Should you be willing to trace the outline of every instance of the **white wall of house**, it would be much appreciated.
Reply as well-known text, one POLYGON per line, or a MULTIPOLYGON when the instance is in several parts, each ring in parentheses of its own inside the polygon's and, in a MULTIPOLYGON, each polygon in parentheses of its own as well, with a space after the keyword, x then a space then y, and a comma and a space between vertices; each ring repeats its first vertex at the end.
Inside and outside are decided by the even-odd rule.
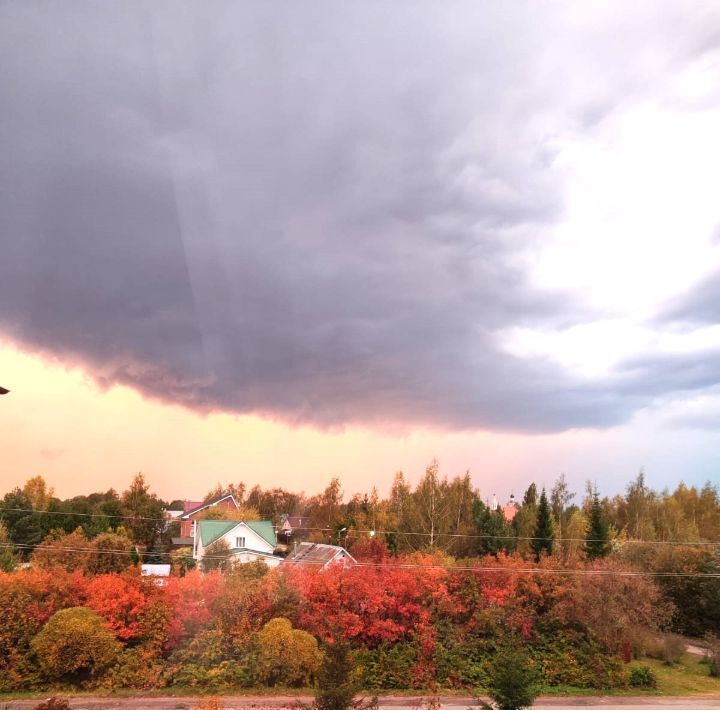
POLYGON ((277 556, 260 554, 252 551, 248 551, 242 553, 236 554, 233 559, 236 562, 244 564, 249 562, 260 561, 264 562, 269 567, 277 567, 282 562, 283 558, 277 556))
MULTIPOLYGON (((273 555, 274 548, 264 539, 243 522, 241 522, 220 538, 217 538, 223 540, 231 550, 238 547, 244 547, 251 551, 268 555, 273 555), (237 544, 240 542, 244 544, 237 544)), ((196 544, 195 557, 197 560, 201 560, 205 553, 205 548, 198 530, 195 537, 196 544)), ((242 561, 243 552, 235 556, 238 560, 242 561)), ((262 556, 254 555, 252 559, 258 559, 262 556)), ((268 564, 275 566, 272 559, 268 564)), ((278 565, 281 560, 278 558, 278 565)), ((243 553, 247 555, 252 553, 243 553)), ((253 561, 249 559, 246 561, 253 561)))

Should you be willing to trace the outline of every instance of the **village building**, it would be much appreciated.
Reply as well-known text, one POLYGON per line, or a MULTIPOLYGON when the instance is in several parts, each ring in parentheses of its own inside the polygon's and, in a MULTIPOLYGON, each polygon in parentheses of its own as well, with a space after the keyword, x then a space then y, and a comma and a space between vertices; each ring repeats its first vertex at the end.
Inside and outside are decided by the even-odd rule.
POLYGON ((172 521, 180 521, 180 527, 179 536, 172 538, 172 544, 174 548, 187 546, 192 548, 194 540, 195 524, 202 516, 203 512, 210 508, 215 507, 232 512, 237 511, 239 507, 232 494, 226 493, 204 502, 190 501, 184 501, 184 510, 178 515, 173 514, 177 511, 165 511, 172 521))
POLYGON ((223 541, 228 547, 233 561, 240 564, 256 561, 262 561, 270 567, 278 566, 284 559, 274 554, 277 544, 275 529, 272 522, 267 520, 258 521, 198 520, 194 522, 195 530, 193 537, 193 557, 198 563, 202 562, 208 547, 219 541, 223 541))

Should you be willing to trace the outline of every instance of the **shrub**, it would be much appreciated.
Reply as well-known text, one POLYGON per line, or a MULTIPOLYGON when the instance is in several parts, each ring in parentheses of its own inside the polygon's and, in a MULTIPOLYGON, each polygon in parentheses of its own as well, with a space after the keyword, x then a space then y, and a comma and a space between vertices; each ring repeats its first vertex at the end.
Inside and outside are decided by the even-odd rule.
POLYGON ((708 633, 705 637, 706 645, 707 643, 706 656, 709 667, 709 672, 711 677, 720 677, 720 639, 712 633, 708 633))
POLYGON ((674 634, 669 634, 662 640, 662 660, 667 665, 674 665, 680 662, 685 652, 685 642, 683 638, 674 634))
POLYGON ((36 655, 43 674, 50 679, 84 680, 92 676, 97 676, 115 660, 120 652, 121 646, 112 634, 107 630, 102 619, 92 611, 84 607, 75 607, 56 612, 31 643, 32 649, 36 655))
POLYGON ((645 688, 655 688, 657 685, 657 678, 653 669, 648 666, 641 665, 631 668, 629 676, 629 683, 632 687, 645 688))
POLYGON ((293 629, 290 622, 283 618, 275 618, 268 622, 257 635, 258 655, 258 679, 266 685, 309 685, 320 666, 322 658, 316 639, 305 631, 293 629))
POLYGON ((500 651, 493 660, 488 692, 499 710, 518 710, 531 706, 538 693, 539 675, 531 664, 528 654, 518 646, 508 646, 500 651))
POLYGON ((409 643, 383 644, 374 650, 359 650, 354 655, 354 660, 363 678, 363 683, 366 688, 387 690, 398 689, 409 689, 414 687, 414 677, 412 671, 417 662, 417 644, 409 643))
POLYGON ((323 661, 318 674, 318 687, 316 692, 314 706, 315 710, 347 710, 353 706, 354 698, 359 689, 357 680, 352 673, 353 666, 350 654, 350 648, 346 641, 338 639, 333 643, 327 644, 323 661))
POLYGON ((145 647, 137 647, 124 649, 104 675, 101 685, 104 689, 126 688, 153 689, 164 686, 162 658, 151 648, 145 647))

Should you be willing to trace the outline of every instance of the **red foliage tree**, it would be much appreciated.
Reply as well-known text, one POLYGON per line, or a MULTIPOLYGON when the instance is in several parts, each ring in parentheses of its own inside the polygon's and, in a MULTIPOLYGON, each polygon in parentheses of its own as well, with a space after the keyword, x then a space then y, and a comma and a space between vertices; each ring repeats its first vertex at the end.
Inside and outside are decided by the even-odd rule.
POLYGON ((157 588, 149 582, 133 574, 104 574, 90 579, 87 584, 87 595, 86 606, 93 610, 106 620, 107 627, 121 640, 127 642, 138 638, 143 630, 142 618, 151 600, 157 593, 157 588))

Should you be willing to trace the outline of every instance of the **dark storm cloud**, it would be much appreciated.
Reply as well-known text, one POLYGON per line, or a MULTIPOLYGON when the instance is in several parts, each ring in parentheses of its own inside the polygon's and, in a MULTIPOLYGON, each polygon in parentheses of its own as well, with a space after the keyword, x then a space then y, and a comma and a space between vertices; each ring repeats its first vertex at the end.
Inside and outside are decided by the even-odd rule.
MULTIPOLYGON (((577 426, 605 426, 622 420, 647 399, 641 388, 582 383, 545 361, 517 359, 500 350, 497 332, 511 326, 545 327, 585 316, 563 296, 537 292, 525 274, 535 246, 563 214, 563 192, 552 170, 552 138, 561 127, 591 131, 627 92, 647 90, 648 78, 605 47, 578 42, 591 73, 603 60, 603 87, 591 88, 567 64, 567 53, 549 51, 547 32, 527 6, 322 4, 214 3, 212 7, 175 3, 59 4, 18 2, 2 5, 0 67, 2 163, 0 167, 0 329, 27 345, 88 366, 101 383, 127 383, 152 396, 204 410, 220 408, 324 425, 384 421, 548 431, 577 426)), ((562 13, 548 10, 543 19, 558 33, 567 32, 562 13)), ((610 41, 616 28, 592 28, 610 41)))

